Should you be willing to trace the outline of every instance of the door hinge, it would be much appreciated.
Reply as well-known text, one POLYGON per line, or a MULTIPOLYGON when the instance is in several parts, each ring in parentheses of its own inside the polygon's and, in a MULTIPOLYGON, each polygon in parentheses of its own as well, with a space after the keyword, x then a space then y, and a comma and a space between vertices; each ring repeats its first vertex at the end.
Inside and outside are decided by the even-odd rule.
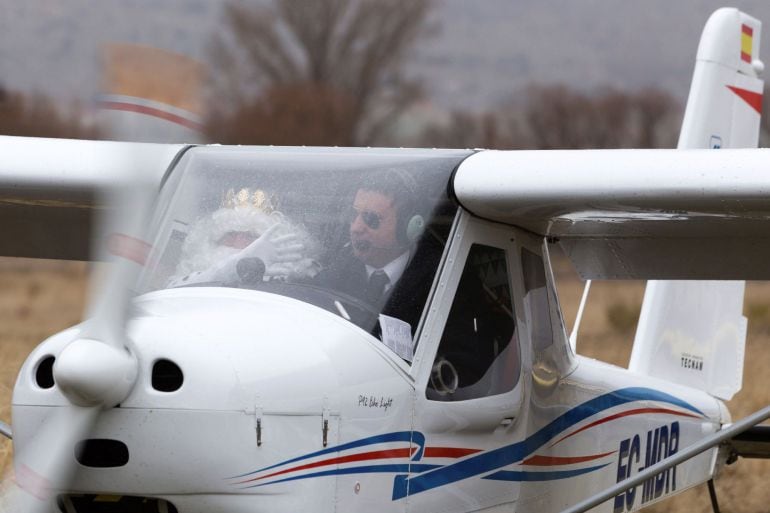
POLYGON ((263 416, 263 414, 260 400, 259 401, 259 397, 255 402, 255 408, 254 412, 255 418, 255 426, 256 442, 258 448, 262 446, 263 416))
POLYGON ((328 446, 328 440, 329 422, 330 412, 328 406, 324 406, 322 412, 322 444, 324 448, 328 446))

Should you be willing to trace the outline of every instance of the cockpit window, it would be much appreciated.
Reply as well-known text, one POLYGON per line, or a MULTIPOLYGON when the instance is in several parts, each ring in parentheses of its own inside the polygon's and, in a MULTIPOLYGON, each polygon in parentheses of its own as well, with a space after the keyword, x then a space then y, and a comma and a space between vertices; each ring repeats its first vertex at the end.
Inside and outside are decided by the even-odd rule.
POLYGON ((143 279, 143 291, 189 286, 217 286, 249 288, 292 297, 333 312, 381 338, 404 359, 410 360, 412 347, 408 347, 418 325, 457 209, 446 191, 452 171, 469 152, 406 150, 306 149, 204 147, 190 149, 169 176, 160 196, 153 240, 153 256, 143 279))
POLYGON ((506 251, 500 248, 474 243, 470 249, 442 335, 426 393, 428 399, 439 401, 462 401, 502 394, 513 390, 518 381, 520 373, 520 361, 518 340, 511 293, 506 251))

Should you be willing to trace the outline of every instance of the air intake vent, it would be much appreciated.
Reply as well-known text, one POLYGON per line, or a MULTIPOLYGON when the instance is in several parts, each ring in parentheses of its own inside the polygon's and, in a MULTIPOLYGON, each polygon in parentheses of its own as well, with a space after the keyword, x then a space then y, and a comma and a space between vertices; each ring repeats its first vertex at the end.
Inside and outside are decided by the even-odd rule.
POLYGON ((57 505, 61 513, 156 513, 161 512, 178 513, 177 508, 171 503, 166 500, 148 497, 109 495, 80 494, 74 495, 64 494, 57 497, 57 505))
POLYGON ((173 392, 181 388, 184 380, 182 370, 172 361, 166 359, 162 359, 155 362, 152 369, 152 388, 161 392, 173 392))
POLYGON ((122 442, 116 440, 102 439, 90 439, 79 442, 75 448, 75 455, 78 462, 83 466, 95 468, 108 468, 121 467, 127 464, 129 460, 129 452, 127 446, 122 442))
POLYGON ((54 386, 53 367, 56 358, 50 355, 43 358, 38 364, 35 375, 36 384, 43 389, 49 389, 54 386))

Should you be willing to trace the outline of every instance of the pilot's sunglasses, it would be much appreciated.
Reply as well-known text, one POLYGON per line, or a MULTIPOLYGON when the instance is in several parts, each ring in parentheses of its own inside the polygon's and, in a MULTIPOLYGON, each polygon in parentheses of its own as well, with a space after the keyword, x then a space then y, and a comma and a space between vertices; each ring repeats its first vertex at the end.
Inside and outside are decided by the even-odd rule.
POLYGON ((380 214, 370 211, 365 210, 359 211, 354 209, 352 219, 355 220, 359 215, 365 224, 369 229, 376 230, 381 226, 382 218, 380 214))

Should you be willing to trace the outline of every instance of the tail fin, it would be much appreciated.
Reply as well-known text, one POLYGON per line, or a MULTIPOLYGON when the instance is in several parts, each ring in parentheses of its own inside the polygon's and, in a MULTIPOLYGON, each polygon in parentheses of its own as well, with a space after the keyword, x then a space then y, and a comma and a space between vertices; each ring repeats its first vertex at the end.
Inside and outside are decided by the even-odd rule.
POLYGON ((759 48, 762 22, 735 9, 724 8, 716 11, 709 19, 704 29, 698 49, 695 69, 678 145, 679 149, 714 148, 741 148, 756 147, 758 143, 763 81, 758 78, 764 67, 759 58, 759 48))
MULTIPOLYGON (((704 390, 718 398, 729 399, 741 388, 747 323, 742 313, 745 283, 734 281, 650 281, 647 285, 629 366, 631 370, 704 390)), ((694 74, 678 145, 679 149, 756 147, 758 143, 763 81, 758 77, 764 68, 759 58, 761 22, 735 9, 723 8, 712 14, 704 29, 699 46, 694 74)))

